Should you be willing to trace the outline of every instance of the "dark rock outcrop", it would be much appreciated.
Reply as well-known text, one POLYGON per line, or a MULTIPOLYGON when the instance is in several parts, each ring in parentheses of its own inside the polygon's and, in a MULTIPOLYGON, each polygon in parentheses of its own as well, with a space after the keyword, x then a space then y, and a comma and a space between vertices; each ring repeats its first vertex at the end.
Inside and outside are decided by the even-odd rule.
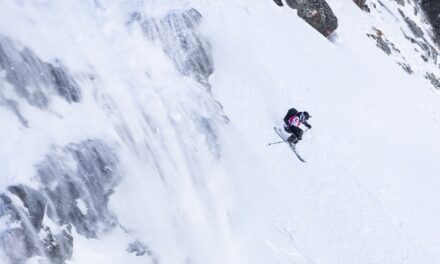
POLYGON ((365 5, 366 1, 367 0, 353 0, 357 6, 358 4, 359 7, 363 7, 365 5))
POLYGON ((400 50, 396 48, 394 44, 387 39, 384 35, 383 32, 375 28, 372 29, 376 32, 373 34, 367 34, 367 36, 376 40, 376 46, 378 47, 388 55, 390 55, 394 52, 400 53, 400 50))
POLYGON ((371 12, 371 11, 369 7, 366 3, 366 0, 353 0, 356 5, 363 10, 367 12, 371 12))
POLYGON ((421 0, 421 6, 428 19, 433 27, 433 28, 437 43, 439 43, 440 45, 440 1, 436 0, 421 0))
POLYGON ((411 67, 411 66, 406 63, 398 62, 398 65, 402 67, 402 68, 406 73, 410 74, 410 75, 414 73, 414 72, 411 67))
POLYGON ((139 241, 136 241, 129 243, 127 248, 127 252, 132 253, 133 253, 137 256, 141 256, 145 255, 148 249, 146 245, 139 241))
POLYGON ((412 20, 408 17, 405 17, 404 19, 408 26, 415 36, 419 38, 423 38, 424 37, 424 33, 422 29, 412 20))
POLYGON ((54 219, 59 225, 72 224, 78 233, 89 238, 96 238, 99 233, 109 228, 113 227, 116 223, 115 219, 108 209, 107 204, 109 195, 113 193, 113 188, 119 180, 119 176, 116 172, 116 166, 117 160, 113 152, 107 145, 100 141, 96 140, 90 140, 77 144, 73 144, 61 151, 57 150, 51 155, 47 157, 46 161, 38 166, 38 177, 44 186, 44 190, 42 190, 49 199, 52 205, 48 215, 54 219), (66 165, 67 160, 74 161, 76 166, 74 170, 69 169, 66 165), (78 201, 82 202, 84 208, 78 205, 78 201))
POLYGON ((424 37, 424 33, 422 29, 418 26, 416 22, 415 22, 410 18, 405 15, 401 9, 398 9, 399 13, 402 17, 409 28, 416 38, 422 38, 424 37))
POLYGON ((70 228, 66 230, 60 226, 61 231, 55 231, 43 224, 43 220, 48 209, 47 208, 48 203, 47 199, 43 194, 36 190, 24 185, 8 186, 8 193, 0 195, 0 217, 8 223, 12 224, 13 227, 2 231, 0 235, 0 247, 10 263, 25 263, 26 259, 36 255, 45 257, 52 263, 63 263, 72 256, 72 249, 73 241, 70 228), (16 197, 21 203, 17 203, 17 199, 12 199, 16 197))
POLYGON ((337 18, 328 4, 325 0, 286 0, 287 5, 294 9, 297 9, 298 16, 305 20, 309 24, 317 30, 322 34, 327 37, 333 33, 337 29, 338 25, 338 20, 337 18))
POLYGON ((149 257, 151 261, 153 264, 157 264, 160 263, 157 257, 149 247, 143 243, 138 240, 136 240, 128 244, 127 248, 127 252, 132 253, 139 257, 144 256, 149 257))
POLYGON ((199 110, 195 111, 191 110, 191 118, 199 132, 206 136, 206 142, 209 147, 209 149, 216 158, 220 156, 220 144, 218 144, 218 137, 217 122, 210 117, 215 116, 221 117, 216 121, 227 123, 229 119, 224 114, 221 104, 211 98, 209 78, 214 71, 214 64, 212 56, 211 45, 200 30, 200 25, 202 21, 202 15, 194 8, 180 9, 170 11, 158 17, 153 17, 145 15, 138 11, 131 13, 126 25, 138 24, 141 28, 146 38, 159 44, 162 48, 165 54, 173 62, 176 69, 183 75, 191 77, 204 87, 208 93, 197 88, 195 100, 199 101, 202 97, 203 105, 209 107, 208 111, 212 111, 210 115, 200 114, 199 110))
POLYGON ((282 0, 274 0, 275 3, 279 6, 283 6, 283 4, 282 0))
POLYGON ((408 26, 413 36, 410 36, 404 32, 405 38, 409 40, 413 44, 419 46, 414 49, 421 53, 421 57, 425 62, 429 62, 431 60, 435 65, 437 62, 438 53, 436 48, 431 45, 429 41, 425 38, 425 34, 421 27, 417 25, 418 24, 405 15, 403 11, 400 8, 398 11, 408 26))
POLYGON ((433 86, 437 89, 440 90, 440 78, 433 73, 426 73, 425 78, 430 81, 433 86))
POLYGON ((37 189, 24 185, 9 186, 6 193, 0 194, 0 218, 8 228, 2 230, 0 234, 0 248, 10 263, 25 263, 28 258, 35 256, 40 256, 54 264, 63 264, 72 257, 73 247, 72 226, 76 232, 89 238, 94 238, 104 231, 115 226, 116 220, 108 208, 108 197, 119 180, 120 176, 116 169, 117 159, 112 149, 99 140, 88 140, 78 144, 74 144, 62 149, 55 148, 38 167, 37 178, 42 186, 37 189))
POLYGON ((396 2, 400 5, 403 6, 405 6, 405 0, 393 0, 396 2))
POLYGON ((53 63, 44 62, 29 49, 25 47, 21 48, 10 40, 0 36, 0 70, 4 70, 6 74, 5 80, 13 86, 16 94, 20 97, 26 99, 29 104, 40 108, 44 108, 48 106, 50 102, 50 96, 53 94, 59 96, 70 103, 75 102, 79 102, 81 98, 81 93, 79 87, 61 63, 57 61, 53 63))
POLYGON ((53 63, 45 62, 41 59, 29 49, 20 45, 5 37, 0 36, 0 74, 0 86, 11 86, 14 94, 7 93, 5 88, 0 90, 0 107, 4 107, 13 113, 24 127, 28 127, 28 121, 21 111, 21 106, 16 97, 24 99, 29 104, 44 110, 50 106, 52 97, 58 96, 69 103, 75 103, 81 101, 81 90, 62 63, 56 60, 53 63))
POLYGON ((435 47, 434 47, 430 44, 426 40, 425 38, 419 39, 421 38, 415 39, 413 38, 405 35, 406 38, 412 43, 418 46, 419 47, 415 49, 421 53, 422 53, 421 58, 426 62, 431 61, 435 64, 437 64, 438 60, 438 55, 439 55, 435 47))
POLYGON ((165 52, 173 61, 176 67, 182 74, 194 77, 198 81, 203 84, 209 86, 208 81, 209 76, 214 72, 214 65, 211 53, 211 47, 209 43, 197 30, 203 16, 194 8, 184 10, 175 10, 160 18, 150 17, 145 17, 138 12, 133 12, 128 23, 139 22, 147 38, 154 41, 159 40, 165 52))

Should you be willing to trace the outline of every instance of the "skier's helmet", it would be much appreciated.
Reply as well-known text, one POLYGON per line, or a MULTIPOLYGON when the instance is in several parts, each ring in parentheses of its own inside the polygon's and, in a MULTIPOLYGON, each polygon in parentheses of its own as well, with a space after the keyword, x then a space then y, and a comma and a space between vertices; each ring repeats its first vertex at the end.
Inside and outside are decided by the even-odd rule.
POLYGON ((303 121, 307 120, 311 117, 310 116, 308 112, 302 112, 300 116, 300 120, 303 121))

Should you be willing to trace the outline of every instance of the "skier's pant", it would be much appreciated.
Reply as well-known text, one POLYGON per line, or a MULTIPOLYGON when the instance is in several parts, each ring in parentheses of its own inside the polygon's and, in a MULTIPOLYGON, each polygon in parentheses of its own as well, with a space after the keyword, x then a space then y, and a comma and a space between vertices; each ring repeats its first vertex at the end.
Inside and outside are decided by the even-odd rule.
POLYGON ((289 127, 284 127, 285 131, 292 134, 293 135, 289 137, 289 141, 293 141, 293 140, 295 137, 298 141, 302 139, 303 131, 303 130, 295 126, 291 126, 289 127))

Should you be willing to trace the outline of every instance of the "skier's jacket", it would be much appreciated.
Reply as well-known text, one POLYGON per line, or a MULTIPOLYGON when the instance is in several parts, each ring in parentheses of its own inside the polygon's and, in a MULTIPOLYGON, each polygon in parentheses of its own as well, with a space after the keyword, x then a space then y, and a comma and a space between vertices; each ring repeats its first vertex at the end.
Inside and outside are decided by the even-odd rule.
POLYGON ((284 118, 285 126, 286 127, 297 127, 299 128, 301 124, 304 124, 305 126, 310 128, 311 127, 310 124, 308 124, 305 118, 300 119, 303 115, 304 117, 303 112, 299 112, 294 108, 293 108, 289 110, 284 118))

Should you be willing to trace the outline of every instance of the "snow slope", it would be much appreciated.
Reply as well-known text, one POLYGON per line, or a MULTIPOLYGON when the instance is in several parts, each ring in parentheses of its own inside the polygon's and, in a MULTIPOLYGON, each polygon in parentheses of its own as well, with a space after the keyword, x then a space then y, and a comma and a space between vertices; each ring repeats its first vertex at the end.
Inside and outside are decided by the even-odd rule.
MULTIPOLYGON (((47 208, 43 222, 53 230, 72 225, 73 253, 67 263, 407 263, 440 263, 439 196, 437 192, 440 186, 440 98, 422 76, 410 76, 385 55, 365 33, 380 20, 375 14, 362 13, 351 1, 328 1, 341 22, 336 34, 330 42, 297 17, 291 9, 278 7, 270 0, 244 0, 97 1, 6 1, 0 3, 0 35, 14 41, 16 46, 30 48, 43 62, 61 63, 79 86, 82 97, 78 103, 69 103, 52 91, 44 90, 51 103, 45 108, 36 107, 15 93, 5 74, 0 74, 1 103, 0 158, 2 193, 12 184, 25 184, 40 191, 45 190, 37 170, 53 152, 59 153, 61 167, 69 171, 81 166, 65 147, 95 138, 113 150, 105 153, 116 156, 114 192, 108 195, 108 202, 95 205, 109 208, 108 221, 98 221, 89 237, 74 223, 54 223, 47 208), (297 147, 308 163, 299 162, 287 146, 279 145, 268 147, 267 142, 279 140, 271 128, 279 125, 289 107, 310 111, 312 128, 297 147), (190 54, 174 46, 174 33, 181 30, 203 43, 203 51, 211 51, 215 70, 209 78, 189 72, 181 65, 190 54), (158 29, 156 39, 149 39, 143 24, 129 19, 136 11, 143 18, 161 19, 172 12, 194 8, 202 15, 200 25, 190 28, 173 24, 158 29), (17 102, 18 114, 7 107, 10 101, 17 102), (139 245, 133 254, 128 252, 132 244, 139 245), (20 116, 28 122, 24 126, 20 116)), ((76 199, 76 206, 83 216, 94 210, 94 201, 89 194, 76 199)), ((2 246, 8 241, 5 235, 18 224, 3 214, 1 220, 2 246)), ((37 263, 49 255, 36 254, 17 263, 37 263)), ((435 69, 422 63, 416 67, 422 72, 435 69)), ((399 31, 389 31, 390 38, 400 39, 399 31)), ((18 207, 21 203, 17 197, 13 204, 18 207)))
MULTIPOLYGON (((288 260, 295 252, 302 256, 305 262, 342 263, 404 262, 409 263, 438 261, 437 204, 439 149, 438 131, 439 99, 422 80, 415 80, 386 58, 381 51, 369 43, 361 26, 349 24, 348 20, 365 22, 355 5, 335 5, 335 12, 342 20, 335 45, 330 43, 292 14, 292 10, 271 8, 264 3, 247 3, 243 1, 231 12, 231 3, 213 5, 206 8, 217 10, 223 19, 214 19, 216 29, 209 32, 227 31, 228 37, 215 38, 217 70, 213 77, 214 94, 222 102, 229 117, 253 150, 252 154, 259 153, 253 164, 265 161, 267 170, 261 176, 261 186, 272 186, 274 191, 269 194, 268 210, 273 214, 272 224, 283 230, 294 241, 275 253, 285 251, 288 260), (277 139, 269 128, 280 122, 287 109, 292 106, 312 112, 313 127, 299 148, 309 162, 305 166, 295 160, 287 148, 280 146, 266 147, 265 142, 277 139), (231 61, 239 67, 233 71, 219 67, 231 61), (240 16, 240 21, 233 19, 240 16)), ((243 183, 242 189, 249 185, 256 185, 259 177, 253 176, 243 183)), ((258 192, 249 201, 259 201, 261 197, 258 192)))

